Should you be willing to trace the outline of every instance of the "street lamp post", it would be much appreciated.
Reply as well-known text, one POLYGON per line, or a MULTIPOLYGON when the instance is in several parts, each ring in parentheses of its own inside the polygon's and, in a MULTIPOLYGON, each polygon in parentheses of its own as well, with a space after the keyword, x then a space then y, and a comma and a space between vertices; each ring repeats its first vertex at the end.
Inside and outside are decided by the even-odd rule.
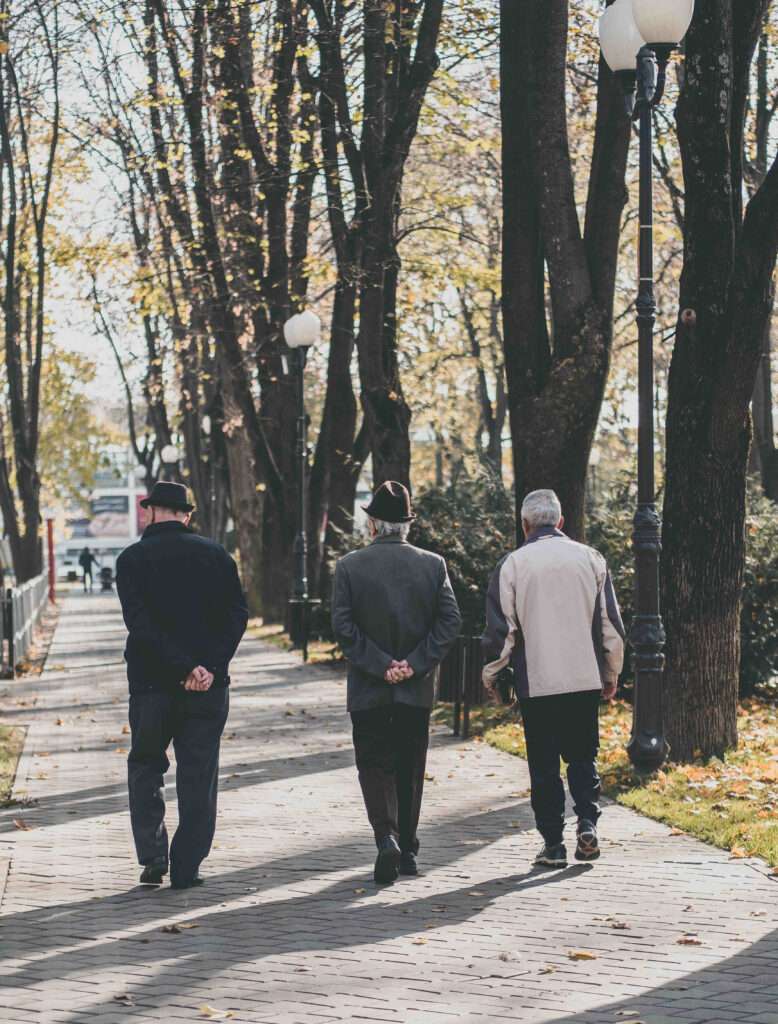
POLYGON ((660 767, 669 751, 663 732, 662 689, 665 635, 660 613, 659 592, 659 560, 661 548, 661 521, 656 507, 654 469, 654 368, 653 339, 656 314, 653 273, 653 249, 652 112, 663 96, 667 65, 672 51, 685 36, 693 15, 695 0, 616 0, 599 19, 600 44, 606 61, 623 84, 629 115, 638 122, 640 146, 639 165, 639 286, 636 304, 638 333, 638 502, 634 518, 633 541, 636 575, 635 612, 630 633, 635 675, 632 735, 627 749, 631 760, 638 768, 651 770, 660 767))
POLYGON ((290 601, 290 621, 292 641, 300 645, 305 662, 308 657, 309 608, 312 603, 308 591, 307 564, 307 505, 308 459, 307 417, 305 405, 304 372, 308 349, 320 339, 320 322, 318 317, 310 311, 304 311, 291 317, 284 325, 284 336, 293 358, 293 370, 295 374, 297 407, 297 441, 296 452, 298 467, 298 527, 293 549, 294 569, 293 595, 290 601))

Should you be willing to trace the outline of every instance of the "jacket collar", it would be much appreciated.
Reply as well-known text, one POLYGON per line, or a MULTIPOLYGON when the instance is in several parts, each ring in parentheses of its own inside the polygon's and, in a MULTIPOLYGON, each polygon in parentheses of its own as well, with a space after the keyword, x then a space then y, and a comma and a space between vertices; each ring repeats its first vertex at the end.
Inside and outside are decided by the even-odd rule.
POLYGON ((189 533, 193 532, 190 528, 181 522, 171 520, 163 522, 150 524, 144 529, 143 538, 151 537, 167 533, 184 532, 189 533))
POLYGON ((524 543, 526 545, 544 539, 551 537, 566 537, 566 535, 561 531, 554 527, 549 526, 545 526, 539 528, 531 533, 526 539, 524 543))
POLYGON ((371 543, 373 544, 390 543, 408 543, 397 534, 386 534, 375 537, 371 543))

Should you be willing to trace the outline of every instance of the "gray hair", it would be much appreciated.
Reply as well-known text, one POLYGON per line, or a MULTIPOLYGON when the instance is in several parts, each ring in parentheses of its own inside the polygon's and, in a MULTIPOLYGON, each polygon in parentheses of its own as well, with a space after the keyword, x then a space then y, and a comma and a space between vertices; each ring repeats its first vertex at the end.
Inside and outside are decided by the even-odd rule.
POLYGON ((521 517, 531 530, 535 530, 545 526, 557 527, 562 515, 561 505, 558 497, 554 491, 549 489, 541 489, 528 493, 524 499, 521 509, 521 517))
POLYGON ((370 517, 370 521, 374 524, 377 536, 388 536, 395 535, 399 536, 401 540, 406 541, 409 534, 411 523, 392 523, 370 517))

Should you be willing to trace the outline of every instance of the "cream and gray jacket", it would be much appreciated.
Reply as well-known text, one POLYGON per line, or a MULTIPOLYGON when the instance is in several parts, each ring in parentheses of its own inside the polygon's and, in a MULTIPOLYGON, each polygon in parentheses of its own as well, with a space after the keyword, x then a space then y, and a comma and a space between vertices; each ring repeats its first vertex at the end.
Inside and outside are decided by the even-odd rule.
POLYGON ((615 681, 623 666, 624 630, 613 585, 604 558, 595 550, 572 540, 551 526, 532 533, 522 547, 503 558, 492 576, 487 595, 487 621, 482 643, 486 663, 483 673, 484 683, 490 687, 499 672, 508 665, 513 668, 517 693, 522 698, 600 689, 603 683, 615 681))

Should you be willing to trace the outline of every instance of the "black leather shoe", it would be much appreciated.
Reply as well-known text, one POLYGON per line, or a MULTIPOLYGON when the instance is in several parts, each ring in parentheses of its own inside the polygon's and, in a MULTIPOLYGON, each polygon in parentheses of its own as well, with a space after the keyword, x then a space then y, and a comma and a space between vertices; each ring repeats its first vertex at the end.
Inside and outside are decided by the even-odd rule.
POLYGON ((161 885, 163 877, 168 873, 168 861, 158 861, 145 866, 140 877, 140 884, 161 885))
POLYGON ((171 888, 178 890, 183 890, 204 885, 205 881, 198 873, 192 877, 187 879, 171 878, 171 888))
POLYGON ((398 876, 398 870, 402 855, 399 847, 394 837, 390 835, 378 841, 378 854, 374 869, 374 879, 377 884, 388 884, 394 882, 398 876))
POLYGON ((399 874, 407 876, 415 876, 419 873, 415 854, 411 851, 404 851, 401 855, 399 866, 399 874))

